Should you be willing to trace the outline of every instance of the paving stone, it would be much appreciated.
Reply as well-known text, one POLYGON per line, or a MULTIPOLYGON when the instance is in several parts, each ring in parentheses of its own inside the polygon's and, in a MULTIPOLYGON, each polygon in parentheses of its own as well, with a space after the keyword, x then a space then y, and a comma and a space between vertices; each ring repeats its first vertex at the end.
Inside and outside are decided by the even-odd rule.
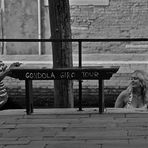
POLYGON ((16 141, 18 139, 16 138, 2 138, 4 137, 0 138, 0 141, 16 141))
POLYGON ((26 145, 21 144, 23 145, 19 144, 21 145, 7 145, 3 148, 45 148, 46 144, 44 142, 40 141, 35 141, 37 142, 31 142, 26 145))
POLYGON ((102 148, 117 148, 115 147, 120 148, 147 148, 148 146, 148 144, 124 144, 120 143, 122 144, 104 144, 103 143, 102 148))
POLYGON ((27 115, 25 115, 23 119, 54 119, 52 120, 57 119, 73 119, 86 118, 90 116, 87 114, 81 114, 83 115, 79 114, 71 114, 73 115, 69 114, 50 114, 50 111, 48 115, 48 113, 42 114, 33 114, 29 116, 27 115))
POLYGON ((0 127, 0 129, 15 129, 16 128, 16 124, 2 124, 0 127))
POLYGON ((129 130, 128 133, 129 136, 148 136, 148 130, 129 130))
POLYGON ((49 144, 45 147, 48 148, 70 148, 68 147, 75 148, 101 148, 101 144, 100 146, 96 144, 89 144, 83 143, 85 144, 79 143, 71 143, 71 144, 64 142, 66 143, 62 143, 58 144, 59 143, 55 144, 49 144))
POLYGON ((130 127, 132 126, 127 126, 123 127, 122 125, 120 128, 120 124, 118 128, 123 129, 129 131, 147 131, 147 129, 148 127, 144 126, 145 125, 141 126, 136 126, 130 127))
POLYGON ((88 118, 89 118, 89 114, 76 114, 72 115, 57 115, 57 118, 66 119, 72 119, 70 118, 75 119, 88 118))
POLYGON ((123 128, 127 128, 127 127, 131 128, 136 127, 144 127, 148 125, 147 123, 143 122, 125 122, 127 123, 122 123, 117 125, 123 128))
POLYGON ((12 141, 14 140, 2 140, 4 141, 0 141, 0 145, 25 145, 29 144, 30 141, 29 140, 25 140, 21 141, 16 140, 12 141))
POLYGON ((0 137, 1 137, 5 134, 9 133, 10 129, 0 129, 0 137))
POLYGON ((84 132, 79 131, 65 132, 57 133, 56 137, 60 138, 65 137, 74 137, 76 139, 124 139, 122 138, 126 139, 127 135, 127 131, 122 130, 109 132, 107 131, 101 131, 97 130, 99 131, 82 131, 84 132))
POLYGON ((9 137, 16 138, 14 137, 20 138, 27 137, 32 140, 36 140, 41 139, 45 136, 49 136, 51 137, 55 136, 56 132, 57 131, 53 131, 47 132, 49 131, 43 131, 39 128, 40 129, 35 128, 29 129, 31 128, 27 129, 25 128, 23 129, 18 129, 12 130, 8 133, 3 135, 5 136, 3 137, 6 137, 11 138, 9 137))
POLYGON ((147 138, 143 137, 145 138, 135 137, 137 138, 130 139, 129 142, 131 144, 146 144, 147 146, 148 142, 147 138))
POLYGON ((58 118, 54 119, 48 119, 42 118, 42 120, 40 119, 20 119, 16 121, 13 122, 19 124, 25 123, 28 124, 53 124, 58 123, 56 124, 61 123, 59 124, 66 123, 64 124, 68 123, 66 124, 71 123, 78 123, 81 121, 78 119, 64 119, 60 118, 56 119, 58 118))
POLYGON ((23 119, 56 119, 58 117, 56 115, 52 114, 53 115, 45 114, 33 114, 29 116, 27 115, 25 115, 23 119))
POLYGON ((5 120, 1 119, 0 122, 0 126, 5 123, 5 120))
POLYGON ((84 139, 77 139, 73 136, 68 136, 56 137, 47 136, 43 137, 44 142, 45 141, 54 142, 56 141, 57 142, 68 141, 66 142, 73 141, 82 141, 82 142, 86 140, 84 139))
POLYGON ((9 132, 4 134, 4 137, 20 137, 29 136, 27 137, 32 136, 37 136, 41 134, 39 134, 41 131, 40 127, 38 130, 37 128, 33 129, 27 129, 23 128, 25 129, 16 129, 12 130, 9 132))
POLYGON ((138 122, 139 123, 140 122, 144 123, 148 123, 148 118, 144 117, 138 117, 140 118, 136 117, 135 118, 131 118, 127 119, 128 124, 129 123, 138 122))
POLYGON ((48 148, 48 147, 53 148, 63 147, 65 148, 69 146, 73 148, 77 147, 84 148, 90 147, 99 148, 117 147, 121 148, 125 147, 128 148, 129 146, 132 147, 140 146, 141 143, 143 147, 147 146, 148 142, 147 143, 148 135, 147 117, 145 114, 141 116, 138 114, 118 113, 97 115, 92 113, 80 114, 74 114, 70 113, 66 114, 69 110, 63 111, 60 115, 59 110, 57 115, 51 114, 48 110, 49 116, 47 113, 43 115, 43 109, 41 113, 39 111, 35 114, 29 116, 25 115, 21 116, 17 113, 17 115, 9 114, 2 115, 2 123, 0 126, 0 148, 16 148, 48 148), (65 112, 65 115, 62 113, 65 112))
POLYGON ((69 124, 63 124, 65 123, 62 124, 58 123, 48 124, 44 124, 40 123, 42 124, 19 124, 15 127, 18 128, 36 128, 34 127, 39 128, 48 128, 52 127, 53 128, 57 127, 58 128, 63 127, 61 128, 65 127, 65 128, 69 126, 69 124))
POLYGON ((132 118, 130 119, 135 118, 147 118, 148 116, 148 114, 146 113, 130 113, 132 114, 128 113, 130 114, 126 114, 126 118, 132 118))
POLYGON ((101 139, 98 139, 97 140, 91 139, 93 140, 89 139, 85 142, 88 143, 92 143, 100 145, 107 144, 128 144, 129 142, 129 140, 127 139, 122 139, 124 140, 120 139, 104 139, 106 138, 99 140, 101 139))
POLYGON ((106 127, 115 128, 117 126, 116 123, 112 123, 111 121, 111 124, 108 120, 108 122, 100 123, 94 122, 96 123, 89 123, 85 122, 87 123, 75 124, 70 124, 70 127, 76 127, 79 128, 77 127, 91 128, 98 128, 96 127, 101 128, 108 128, 106 127))

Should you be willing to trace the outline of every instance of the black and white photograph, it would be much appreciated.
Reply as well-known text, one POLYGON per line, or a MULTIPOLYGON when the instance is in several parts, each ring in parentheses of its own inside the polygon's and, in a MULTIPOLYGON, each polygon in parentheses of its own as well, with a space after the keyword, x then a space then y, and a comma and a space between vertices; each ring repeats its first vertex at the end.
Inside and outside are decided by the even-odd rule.
POLYGON ((148 148, 148 0, 0 0, 0 148, 148 148))

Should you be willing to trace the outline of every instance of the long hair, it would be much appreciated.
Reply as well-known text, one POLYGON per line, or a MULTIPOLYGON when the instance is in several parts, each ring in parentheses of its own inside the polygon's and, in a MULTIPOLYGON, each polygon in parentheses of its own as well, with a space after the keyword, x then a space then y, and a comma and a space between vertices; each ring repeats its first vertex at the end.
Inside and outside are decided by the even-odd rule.
MULTIPOLYGON (((137 78, 139 80, 141 89, 141 94, 144 104, 148 103, 148 74, 145 72, 141 70, 138 70, 134 71, 131 75, 131 77, 137 78)), ((130 83, 128 88, 127 88, 130 93, 132 89, 132 87, 131 83, 130 83)))

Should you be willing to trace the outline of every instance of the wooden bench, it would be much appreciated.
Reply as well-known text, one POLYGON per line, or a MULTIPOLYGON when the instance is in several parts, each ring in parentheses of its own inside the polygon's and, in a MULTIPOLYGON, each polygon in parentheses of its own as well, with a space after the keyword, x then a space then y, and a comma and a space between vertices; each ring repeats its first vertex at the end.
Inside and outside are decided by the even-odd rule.
MULTIPOLYGON (((56 68, 52 69, 44 67, 45 68, 29 67, 22 66, 11 70, 13 71, 12 72, 12 77, 17 78, 20 80, 25 80, 26 98, 26 111, 27 115, 33 113, 33 95, 32 88, 33 90, 32 81, 35 80, 80 80, 78 81, 85 80, 98 80, 99 84, 99 113, 103 113, 104 109, 104 80, 107 80, 111 78, 113 74, 117 72, 119 68, 118 66, 105 67, 101 66, 90 67, 86 67, 78 68, 80 67, 66 68, 56 68)), ((79 109, 81 110, 81 103, 79 109)))

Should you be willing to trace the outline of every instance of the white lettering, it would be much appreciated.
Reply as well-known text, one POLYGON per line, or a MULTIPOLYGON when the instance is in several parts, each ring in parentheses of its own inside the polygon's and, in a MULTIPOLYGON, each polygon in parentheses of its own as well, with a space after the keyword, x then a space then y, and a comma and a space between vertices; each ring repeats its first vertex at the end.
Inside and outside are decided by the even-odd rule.
POLYGON ((99 78, 99 73, 97 72, 82 72, 82 75, 84 79, 87 78, 99 78))
POLYGON ((75 73, 74 72, 70 73, 72 72, 61 72, 60 77, 62 79, 71 79, 75 77, 75 73))
POLYGON ((27 72, 25 76, 27 80, 28 79, 55 79, 55 76, 53 72, 51 73, 41 73, 39 72, 35 73, 31 73, 27 72))
POLYGON ((25 76, 28 80, 29 77, 29 73, 27 72, 25 76))
POLYGON ((55 76, 53 72, 51 74, 51 78, 54 78, 55 80, 55 76))

